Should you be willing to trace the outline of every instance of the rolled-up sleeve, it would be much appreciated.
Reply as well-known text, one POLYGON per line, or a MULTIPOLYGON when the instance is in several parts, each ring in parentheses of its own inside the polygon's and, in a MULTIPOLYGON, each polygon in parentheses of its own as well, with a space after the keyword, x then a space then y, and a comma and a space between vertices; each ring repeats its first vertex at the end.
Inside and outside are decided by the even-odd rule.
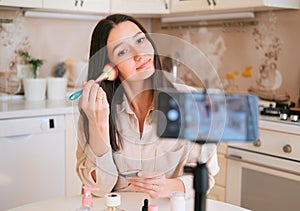
POLYGON ((101 157, 95 155, 92 150, 88 144, 86 144, 86 139, 83 130, 83 123, 82 118, 79 118, 78 127, 78 146, 76 154, 77 160, 76 170, 79 177, 84 185, 99 188, 99 191, 93 191, 93 194, 97 196, 103 196, 111 191, 114 187, 117 181, 118 177, 117 169, 114 162, 111 149, 101 157), (96 178, 91 177, 93 172, 95 172, 96 178))

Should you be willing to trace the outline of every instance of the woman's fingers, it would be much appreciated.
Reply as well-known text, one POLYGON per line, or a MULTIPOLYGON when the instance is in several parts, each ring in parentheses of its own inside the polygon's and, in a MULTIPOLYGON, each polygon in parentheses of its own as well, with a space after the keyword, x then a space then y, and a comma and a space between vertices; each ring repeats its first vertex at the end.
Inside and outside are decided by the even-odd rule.
POLYGON ((84 103, 88 102, 90 93, 91 86, 95 83, 93 82, 95 81, 91 80, 87 82, 86 81, 83 85, 83 87, 82 91, 83 89, 82 95, 80 99, 81 104, 86 104, 84 103))
POLYGON ((103 118, 109 115, 109 105, 107 101, 106 94, 102 88, 93 80, 91 80, 83 84, 83 91, 82 95, 80 99, 80 106, 89 118, 96 119, 97 123, 102 117, 103 121, 107 119, 103 118))
POLYGON ((134 177, 128 178, 128 182, 130 182, 132 186, 139 190, 148 194, 153 198, 157 198, 158 197, 163 196, 165 188, 166 188, 166 181, 165 174, 160 173, 156 172, 139 172, 138 176, 136 177, 134 177), (149 177, 152 176, 151 178, 149 177))

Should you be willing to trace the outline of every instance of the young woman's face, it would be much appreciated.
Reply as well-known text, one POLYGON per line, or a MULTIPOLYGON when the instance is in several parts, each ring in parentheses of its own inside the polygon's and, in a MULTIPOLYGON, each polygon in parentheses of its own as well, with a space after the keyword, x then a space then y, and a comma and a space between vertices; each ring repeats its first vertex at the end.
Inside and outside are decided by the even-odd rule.
POLYGON ((129 80, 133 81, 142 80, 149 78, 155 71, 154 62, 154 50, 152 45, 137 25, 129 21, 125 21, 115 26, 111 31, 108 37, 107 43, 108 53, 109 59, 118 67, 119 71, 119 76, 121 80, 129 80))

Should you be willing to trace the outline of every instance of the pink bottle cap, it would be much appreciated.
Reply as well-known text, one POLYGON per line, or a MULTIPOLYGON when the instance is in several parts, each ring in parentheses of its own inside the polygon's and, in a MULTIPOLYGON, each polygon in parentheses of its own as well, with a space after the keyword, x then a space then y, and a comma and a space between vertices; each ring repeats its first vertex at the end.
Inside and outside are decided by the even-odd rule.
POLYGON ((91 207, 92 205, 92 196, 91 191, 95 190, 99 190, 99 188, 93 187, 83 186, 84 194, 83 192, 82 201, 82 205, 85 206, 91 207))
POLYGON ((153 204, 150 204, 148 210, 149 211, 158 211, 158 206, 153 204))

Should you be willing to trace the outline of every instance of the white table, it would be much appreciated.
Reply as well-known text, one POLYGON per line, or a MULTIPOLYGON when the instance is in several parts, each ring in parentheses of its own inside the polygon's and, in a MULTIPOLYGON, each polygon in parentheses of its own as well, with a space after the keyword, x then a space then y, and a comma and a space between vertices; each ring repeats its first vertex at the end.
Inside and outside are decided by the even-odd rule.
MULTIPOLYGON (((81 196, 76 196, 72 197, 67 197, 50 200, 33 203, 10 209, 10 211, 70 211, 74 211, 81 206, 81 196)), ((150 199, 148 195, 142 193, 128 192, 120 192, 122 205, 118 208, 124 209, 126 211, 140 211, 142 207, 144 199, 147 198, 151 204, 154 204, 158 206, 159 211, 170 211, 170 203, 169 199, 150 199)), ((212 200, 207 199, 207 211, 249 211, 249 210, 236 206, 230 204, 212 200)), ((100 211, 105 208, 103 198, 99 198, 93 197, 93 208, 90 210, 96 211, 100 211)), ((191 199, 186 201, 186 211, 194 211, 193 200, 191 199)))

